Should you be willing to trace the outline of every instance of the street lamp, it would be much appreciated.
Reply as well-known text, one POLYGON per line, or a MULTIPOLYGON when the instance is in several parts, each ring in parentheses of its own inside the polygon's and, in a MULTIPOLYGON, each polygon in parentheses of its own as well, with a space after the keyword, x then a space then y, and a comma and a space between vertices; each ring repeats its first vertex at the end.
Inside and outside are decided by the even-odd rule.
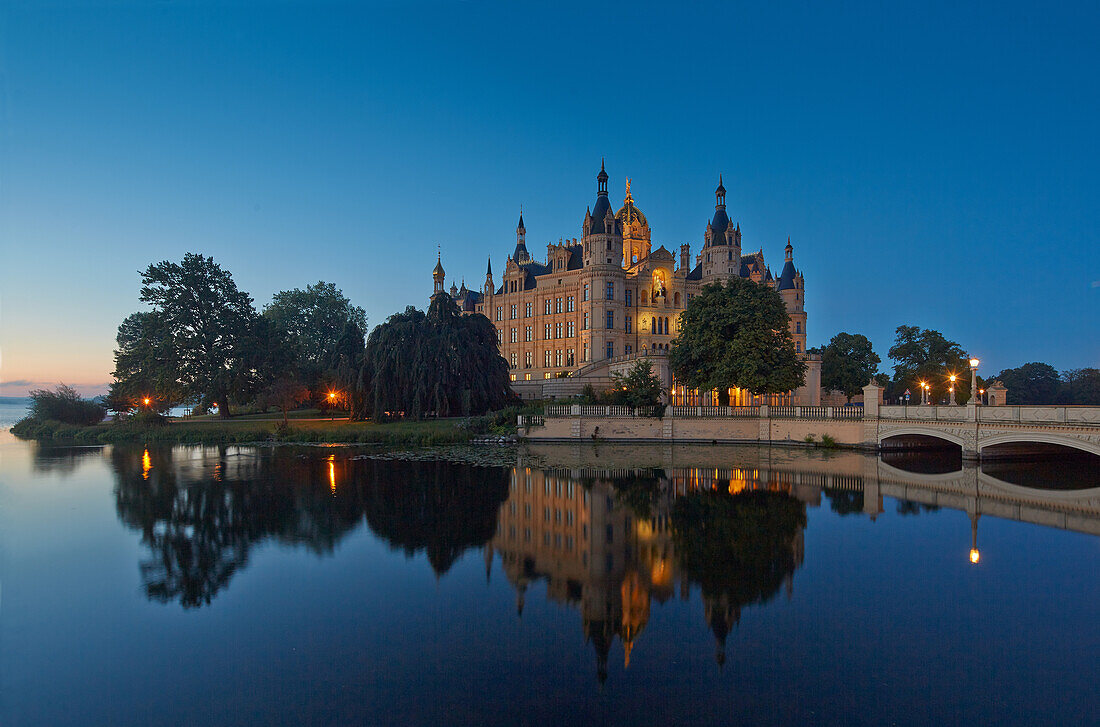
POLYGON ((980 362, 978 358, 972 356, 969 360, 969 362, 971 373, 971 396, 967 404, 979 404, 980 400, 976 384, 976 371, 980 362))
POLYGON ((955 383, 957 378, 956 374, 953 373, 949 375, 950 386, 949 388, 949 392, 948 405, 955 405, 954 397, 954 393, 955 383))
POLYGON ((926 405, 927 403, 926 394, 927 396, 927 384, 923 381, 918 382, 921 389, 921 405, 926 405))

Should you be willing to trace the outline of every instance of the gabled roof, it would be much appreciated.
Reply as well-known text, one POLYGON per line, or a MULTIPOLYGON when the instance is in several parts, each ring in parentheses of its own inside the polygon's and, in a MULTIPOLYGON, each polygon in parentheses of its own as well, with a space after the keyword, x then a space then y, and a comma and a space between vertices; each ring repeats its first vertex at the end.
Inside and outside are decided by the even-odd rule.
POLYGON ((701 280, 702 276, 701 269, 701 264, 697 264, 694 269, 689 272, 686 277, 686 280, 701 280))

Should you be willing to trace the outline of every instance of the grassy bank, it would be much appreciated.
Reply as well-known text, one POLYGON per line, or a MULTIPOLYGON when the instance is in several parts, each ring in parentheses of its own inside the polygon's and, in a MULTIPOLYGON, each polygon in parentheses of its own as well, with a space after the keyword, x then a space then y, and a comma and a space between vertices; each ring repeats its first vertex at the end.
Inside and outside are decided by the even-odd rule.
POLYGON ((315 443, 360 443, 410 446, 426 446, 467 442, 486 433, 508 433, 507 425, 491 416, 479 417, 385 423, 341 421, 291 421, 289 428, 282 429, 280 421, 220 420, 176 421, 160 424, 145 424, 137 422, 108 422, 90 426, 70 425, 55 421, 22 420, 12 428, 12 433, 19 438, 62 443, 99 444, 134 442, 163 442, 212 444, 255 442, 315 443))

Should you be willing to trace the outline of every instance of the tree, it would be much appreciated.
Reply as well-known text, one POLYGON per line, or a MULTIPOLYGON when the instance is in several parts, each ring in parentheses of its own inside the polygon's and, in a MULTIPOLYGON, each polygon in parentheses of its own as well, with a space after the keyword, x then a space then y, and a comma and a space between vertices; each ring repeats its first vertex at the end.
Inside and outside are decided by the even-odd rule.
POLYGON ((142 274, 141 301, 152 306, 158 325, 164 325, 164 334, 171 348, 176 382, 186 397, 204 408, 216 403, 223 418, 228 416, 231 396, 239 400, 250 396, 263 381, 262 356, 257 354, 256 342, 270 339, 260 331, 250 296, 238 289, 230 274, 209 258, 189 252, 179 264, 166 261, 151 265, 142 274))
POLYGON ((934 397, 943 393, 949 387, 948 378, 951 374, 956 375, 955 390, 956 403, 963 403, 969 399, 970 389, 968 357, 959 344, 947 339, 938 331, 903 325, 896 329, 895 345, 889 349, 889 358, 894 361, 894 391, 888 392, 888 396, 896 396, 906 388, 912 388, 922 380, 932 384, 934 397))
POLYGON ((1060 399, 1063 403, 1082 405, 1100 405, 1100 369, 1095 368, 1070 369, 1062 373, 1063 384, 1060 399))
POLYGON ((834 336, 822 351, 821 368, 821 381, 824 388, 844 393, 849 403, 854 395, 859 394, 875 373, 881 360, 873 351, 871 342, 864 335, 841 332, 834 336))
POLYGON ((716 283, 705 286, 680 316, 680 334, 671 348, 670 367, 676 379, 687 387, 707 391, 717 389, 723 402, 728 402, 728 389, 737 387, 759 394, 781 393, 795 389, 804 382, 805 365, 796 354, 789 330, 789 317, 783 300, 773 288, 735 277, 724 286, 716 283))
POLYGON ((510 390, 507 364, 499 354, 495 326, 484 316, 462 316, 450 296, 438 295, 433 298, 427 315, 410 306, 402 313, 393 315, 371 333, 364 352, 359 387, 362 398, 362 416, 379 418, 395 412, 417 419, 429 413, 438 416, 465 415, 502 407, 514 398, 510 390))
POLYGON ((299 380, 295 376, 285 375, 274 380, 262 393, 260 399, 264 407, 272 405, 278 407, 282 413, 284 426, 288 425, 288 411, 309 400, 311 391, 299 380))
POLYGON ((1057 400, 1061 383, 1058 371, 1046 363, 1031 362, 1016 368, 1002 370, 995 378, 1000 380, 1008 389, 1009 404, 1053 404, 1057 400))
POLYGON ((263 309, 263 316, 284 330, 297 358, 298 364, 301 368, 311 367, 319 371, 335 368, 338 343, 347 330, 348 324, 353 324, 360 332, 360 348, 367 321, 363 308, 353 305, 334 284, 320 281, 304 290, 296 289, 275 293, 272 302, 263 309))
POLYGON ((186 398, 178 377, 172 339, 164 318, 154 312, 137 312, 127 317, 119 327, 116 337, 117 348, 114 353, 115 367, 107 401, 109 410, 122 414, 141 407, 163 412, 180 403, 186 398), (148 397, 150 405, 143 404, 148 397))
POLYGON ((626 374, 612 373, 614 399, 633 408, 646 407, 651 407, 657 404, 664 389, 661 379, 653 370, 652 361, 646 358, 637 359, 626 374))
POLYGON ((69 424, 90 426, 104 420, 105 408, 95 401, 85 399, 71 386, 59 384, 53 390, 39 389, 30 391, 30 418, 42 421, 52 420, 69 424))

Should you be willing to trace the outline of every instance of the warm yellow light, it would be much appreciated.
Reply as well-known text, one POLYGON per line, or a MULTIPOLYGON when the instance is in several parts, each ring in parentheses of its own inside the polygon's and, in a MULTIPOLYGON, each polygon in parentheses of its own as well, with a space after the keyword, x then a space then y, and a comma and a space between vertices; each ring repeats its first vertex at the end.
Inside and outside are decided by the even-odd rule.
POLYGON ((152 467, 151 460, 149 453, 146 448, 143 453, 142 462, 143 478, 147 480, 152 467))
POLYGON ((145 405, 148 406, 151 402, 150 398, 147 397, 143 399, 145 405))
POLYGON ((969 555, 970 562, 976 564, 980 561, 980 554, 979 549, 975 548, 970 550, 969 555))
POLYGON ((979 393, 983 395, 984 395, 985 391, 984 389, 979 389, 979 393))
POLYGON ((332 494, 335 496, 336 492, 336 481, 334 465, 334 456, 330 454, 329 463, 328 461, 329 469, 330 489, 332 494))
POLYGON ((970 358, 969 362, 971 368, 976 369, 978 366, 980 362, 978 358, 970 358))
POLYGON ((957 377, 954 373, 949 376, 949 380, 953 383, 955 382, 957 377))
POLYGON ((330 400, 335 398, 335 393, 333 392, 329 392, 328 395, 328 397, 330 400))

